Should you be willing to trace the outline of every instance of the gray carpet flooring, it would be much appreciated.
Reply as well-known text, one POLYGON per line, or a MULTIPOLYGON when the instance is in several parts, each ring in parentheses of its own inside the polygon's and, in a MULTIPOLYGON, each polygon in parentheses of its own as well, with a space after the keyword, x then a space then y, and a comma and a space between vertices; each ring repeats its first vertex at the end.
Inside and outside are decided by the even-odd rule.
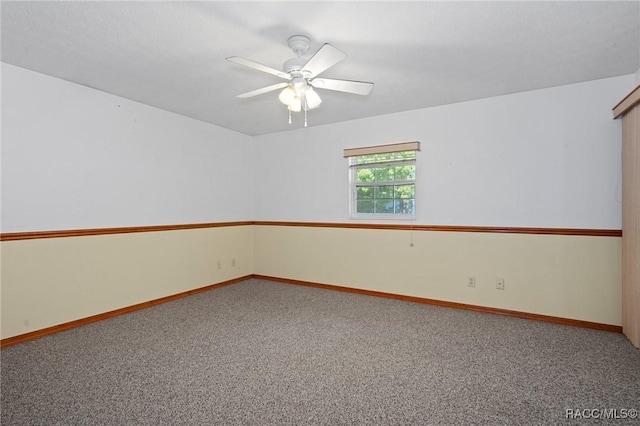
MULTIPOLYGON (((639 424, 623 410, 640 409, 640 351, 620 334, 292 285, 253 279, 7 348, 1 350, 1 425, 345 425, 349 424, 412 425, 476 425, 639 424), (566 418, 567 410, 612 409, 604 415, 623 417, 615 420, 566 418)), ((580 411, 594 418, 599 413, 580 411)))

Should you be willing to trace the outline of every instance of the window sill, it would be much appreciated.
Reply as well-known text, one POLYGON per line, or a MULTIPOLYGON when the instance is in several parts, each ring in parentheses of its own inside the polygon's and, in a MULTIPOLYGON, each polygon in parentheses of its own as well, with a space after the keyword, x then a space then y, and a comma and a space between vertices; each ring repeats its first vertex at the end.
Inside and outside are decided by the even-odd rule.
POLYGON ((356 215, 351 215, 348 220, 373 220, 396 221, 415 221, 417 216, 413 215, 397 215, 391 214, 387 215, 371 214, 360 214, 356 215))

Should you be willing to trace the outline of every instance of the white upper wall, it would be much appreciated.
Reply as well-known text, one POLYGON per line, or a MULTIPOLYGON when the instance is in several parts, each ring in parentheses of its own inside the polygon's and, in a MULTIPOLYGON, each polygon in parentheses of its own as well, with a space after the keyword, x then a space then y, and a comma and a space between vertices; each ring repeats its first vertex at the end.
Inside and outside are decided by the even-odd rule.
POLYGON ((2 63, 2 232, 12 232, 248 220, 348 222, 348 169, 341 152, 345 148, 417 140, 423 144, 418 159, 416 224, 620 229, 620 185, 621 123, 612 119, 612 107, 634 87, 634 75, 613 78, 371 118, 252 137, 82 86, 2 63))
POLYGON ((250 168, 237 166, 251 156, 252 138, 238 133, 82 86, 3 63, 2 68, 2 232, 15 232, 248 220, 252 219, 252 177, 250 168))
MULTIPOLYGON (((349 221, 347 160, 341 156, 344 148, 417 140, 422 143, 417 162, 417 224, 442 225, 501 226, 621 229, 621 122, 612 119, 612 107, 634 87, 634 74, 576 84, 485 99, 255 137, 254 158, 255 220, 341 222, 349 221)), ((308 120, 314 121, 312 110, 308 120)))

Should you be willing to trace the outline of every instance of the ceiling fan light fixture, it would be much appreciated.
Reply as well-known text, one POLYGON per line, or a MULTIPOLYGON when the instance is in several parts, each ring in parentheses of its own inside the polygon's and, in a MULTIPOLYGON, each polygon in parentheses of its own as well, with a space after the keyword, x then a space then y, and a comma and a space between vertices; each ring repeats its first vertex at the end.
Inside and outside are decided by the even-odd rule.
POLYGON ((306 81, 304 77, 294 77, 291 84, 290 84, 297 95, 300 95, 305 92, 308 86, 306 81))
POLYGON ((319 95, 310 87, 309 86, 307 90, 305 93, 305 97, 307 109, 311 110, 316 108, 319 107, 322 101, 319 95))
POLYGON ((300 97, 298 96, 294 96, 290 103, 289 102, 288 107, 289 111, 296 112, 300 112, 302 108, 302 101, 300 97))
POLYGON ((292 86, 288 85, 285 89, 282 90, 279 96, 279 98, 280 102, 288 106, 293 100, 296 96, 296 94, 292 86))

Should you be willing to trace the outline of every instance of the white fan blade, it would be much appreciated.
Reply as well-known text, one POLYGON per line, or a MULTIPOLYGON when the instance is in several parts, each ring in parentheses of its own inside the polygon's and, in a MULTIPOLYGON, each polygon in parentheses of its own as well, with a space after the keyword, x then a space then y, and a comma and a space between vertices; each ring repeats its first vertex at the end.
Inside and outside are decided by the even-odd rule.
POLYGON ((255 96, 273 91, 282 88, 286 87, 289 83, 288 83, 282 82, 284 83, 278 83, 273 85, 258 89, 238 95, 236 96, 239 98, 247 98, 255 96))
POLYGON ((290 75, 282 71, 258 63, 241 57, 234 56, 234 57, 225 58, 227 61, 248 67, 253 69, 271 74, 289 80, 292 78, 290 75))
POLYGON ((309 73, 309 78, 313 78, 342 60, 346 58, 347 54, 329 44, 324 44, 310 59, 301 70, 302 74, 309 73))
POLYGON ((309 82, 314 88, 331 90, 356 94, 361 95, 368 95, 374 86, 374 83, 357 81, 316 78, 309 82))

